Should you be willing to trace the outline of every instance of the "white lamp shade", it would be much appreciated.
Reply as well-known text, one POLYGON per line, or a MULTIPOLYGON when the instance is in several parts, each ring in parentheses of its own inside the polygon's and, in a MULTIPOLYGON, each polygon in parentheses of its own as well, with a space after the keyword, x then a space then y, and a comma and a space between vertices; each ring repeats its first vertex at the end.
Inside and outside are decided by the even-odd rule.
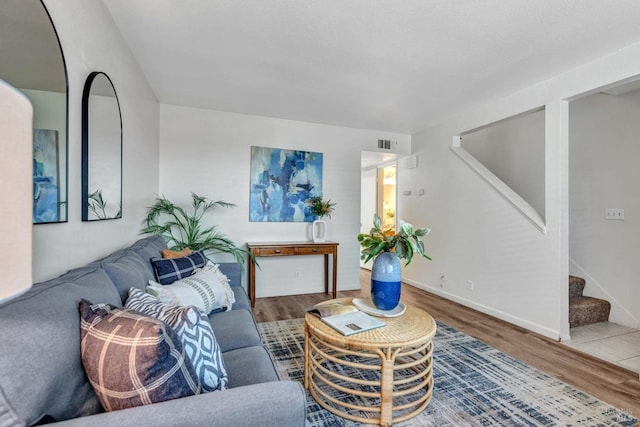
POLYGON ((32 126, 33 110, 30 101, 21 93, 0 79, 0 238, 0 303, 2 303, 28 290, 32 284, 32 217, 33 195, 32 177, 33 171, 32 137, 33 133, 32 126))

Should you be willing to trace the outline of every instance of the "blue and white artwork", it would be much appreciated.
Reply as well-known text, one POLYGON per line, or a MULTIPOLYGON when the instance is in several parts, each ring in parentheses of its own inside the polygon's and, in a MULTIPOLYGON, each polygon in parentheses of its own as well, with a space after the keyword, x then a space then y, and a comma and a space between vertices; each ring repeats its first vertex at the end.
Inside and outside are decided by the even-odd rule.
POLYGON ((307 202, 310 198, 322 195, 323 153, 251 146, 250 194, 250 222, 310 222, 318 217, 309 212, 309 206, 307 202))
POLYGON ((33 138, 33 223, 40 223, 57 222, 60 218, 59 160, 58 139, 58 130, 34 129, 33 138))

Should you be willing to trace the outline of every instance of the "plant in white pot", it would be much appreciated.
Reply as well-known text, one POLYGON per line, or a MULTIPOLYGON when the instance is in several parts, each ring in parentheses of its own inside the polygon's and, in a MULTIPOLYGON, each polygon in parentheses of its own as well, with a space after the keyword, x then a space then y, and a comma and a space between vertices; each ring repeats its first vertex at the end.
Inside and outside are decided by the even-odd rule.
POLYGON ((323 200, 323 196, 313 197, 307 200, 307 204, 309 205, 309 213, 318 217, 312 222, 312 240, 315 242, 323 242, 326 236, 327 228, 326 222, 323 219, 325 216, 331 218, 331 213, 333 213, 336 203, 331 202, 331 200, 323 200))
POLYGON ((409 264, 416 253, 426 259, 431 260, 430 256, 426 254, 423 243, 421 239, 431 231, 427 228, 416 228, 411 224, 400 220, 400 231, 396 233, 391 230, 382 230, 381 225, 381 219, 374 213, 373 222, 374 226, 369 233, 360 233, 357 238, 362 247, 361 258, 365 263, 374 258, 371 277, 371 295, 374 305, 380 310, 392 310, 399 304, 401 289, 401 276, 400 259, 406 259, 405 265, 409 264))

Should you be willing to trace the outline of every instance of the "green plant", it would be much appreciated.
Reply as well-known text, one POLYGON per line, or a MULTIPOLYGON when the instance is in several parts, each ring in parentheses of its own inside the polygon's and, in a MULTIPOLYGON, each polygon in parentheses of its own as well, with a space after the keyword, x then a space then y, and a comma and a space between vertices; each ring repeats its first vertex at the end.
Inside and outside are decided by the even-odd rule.
POLYGON ((155 203, 148 208, 145 219, 146 227, 141 230, 141 234, 157 234, 163 237, 172 250, 181 250, 188 247, 192 250, 203 250, 208 256, 218 253, 227 253, 232 255, 236 261, 243 265, 245 255, 254 258, 249 252, 236 246, 234 242, 218 231, 216 226, 205 227, 202 220, 205 214, 219 207, 231 208, 237 205, 222 201, 207 201, 206 197, 200 196, 192 192, 192 203, 190 211, 179 206, 164 197, 156 197, 155 203))
POLYGON ((428 260, 432 259, 424 252, 424 245, 421 238, 427 235, 431 230, 427 228, 416 228, 411 224, 400 220, 400 232, 394 233, 381 229, 381 219, 374 213, 373 222, 374 226, 368 234, 360 233, 357 238, 363 248, 361 252, 361 259, 367 262, 382 252, 393 252, 400 259, 406 259, 406 266, 410 263, 415 252, 428 260))
POLYGON ((309 211, 311 214, 316 215, 320 218, 327 216, 331 219, 331 214, 334 210, 336 203, 332 203, 331 200, 323 200, 322 196, 316 196, 318 197, 313 197, 307 200, 307 202, 310 206, 309 211))

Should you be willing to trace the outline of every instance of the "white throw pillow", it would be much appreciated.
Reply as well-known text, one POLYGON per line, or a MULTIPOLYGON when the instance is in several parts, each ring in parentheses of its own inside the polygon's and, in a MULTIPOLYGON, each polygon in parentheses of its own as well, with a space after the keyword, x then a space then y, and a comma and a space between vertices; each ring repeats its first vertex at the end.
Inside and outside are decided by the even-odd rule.
POLYGON ((216 309, 225 308, 228 312, 235 301, 235 296, 228 282, 228 278, 219 270, 218 265, 209 262, 203 268, 195 270, 191 276, 174 282, 169 285, 163 285, 151 280, 147 288, 147 293, 155 296, 162 302, 167 304, 184 306, 191 305, 198 307, 208 314, 216 309))

